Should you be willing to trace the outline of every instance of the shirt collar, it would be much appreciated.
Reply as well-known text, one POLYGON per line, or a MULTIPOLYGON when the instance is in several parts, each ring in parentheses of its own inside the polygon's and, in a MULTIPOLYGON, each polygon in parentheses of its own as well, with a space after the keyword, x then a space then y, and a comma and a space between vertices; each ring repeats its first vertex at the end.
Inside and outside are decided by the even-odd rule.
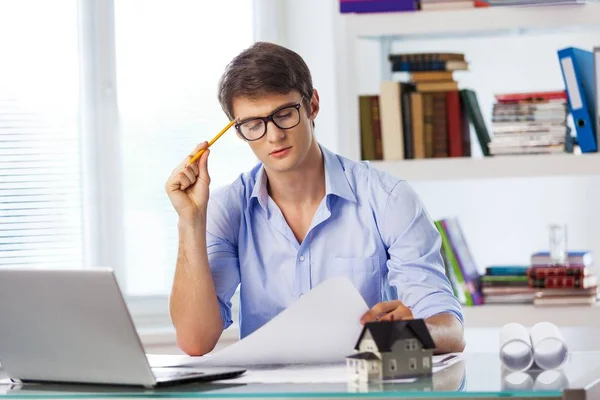
POLYGON ((268 198, 267 185, 267 177, 264 168, 262 164, 256 173, 256 178, 250 199, 249 204, 250 208, 253 204, 253 199, 256 198, 263 209, 267 211, 268 198))
POLYGON ((326 191, 326 195, 334 195, 345 199, 352 202, 356 202, 357 200, 355 194, 350 186, 343 166, 338 156, 323 146, 320 147, 323 154, 325 174, 326 191))
MULTIPOLYGON (((334 195, 352 202, 357 202, 356 196, 349 184, 343 165, 337 155, 320 145, 323 156, 325 173, 326 195, 334 195)), ((250 198, 249 206, 252 206, 252 199, 256 198, 263 209, 267 211, 268 198, 267 185, 267 175, 262 164, 255 174, 256 178, 250 198)))

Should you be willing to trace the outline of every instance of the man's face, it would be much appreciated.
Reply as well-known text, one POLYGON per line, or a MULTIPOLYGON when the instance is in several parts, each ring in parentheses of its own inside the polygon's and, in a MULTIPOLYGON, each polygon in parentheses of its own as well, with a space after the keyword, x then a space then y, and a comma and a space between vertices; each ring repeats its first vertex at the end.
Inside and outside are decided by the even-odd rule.
POLYGON ((300 166, 314 143, 312 122, 318 113, 319 105, 316 91, 311 99, 302 100, 300 93, 294 91, 287 94, 269 94, 256 99, 237 97, 233 100, 233 112, 237 123, 241 124, 240 129, 246 138, 256 138, 264 133, 264 122, 257 118, 262 118, 272 115, 272 119, 266 125, 266 133, 258 139, 248 142, 255 155, 264 165, 267 170, 282 172, 294 170, 300 166))

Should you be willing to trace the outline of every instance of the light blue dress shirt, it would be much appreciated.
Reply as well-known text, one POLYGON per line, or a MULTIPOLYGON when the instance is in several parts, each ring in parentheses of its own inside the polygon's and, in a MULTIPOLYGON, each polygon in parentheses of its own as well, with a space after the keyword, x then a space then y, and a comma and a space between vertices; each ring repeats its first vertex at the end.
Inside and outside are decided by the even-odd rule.
POLYGON ((240 337, 244 337, 261 327, 305 293, 329 278, 336 276, 349 277, 370 308, 380 301, 398 299, 410 308, 415 318, 426 318, 439 313, 452 313, 463 321, 462 311, 444 271, 443 260, 440 251, 441 237, 417 195, 405 181, 375 169, 367 162, 355 162, 335 154, 321 146, 324 158, 326 194, 317 210, 305 239, 299 244, 278 207, 267 192, 265 171, 261 163, 230 184, 212 193, 208 204, 207 227, 207 243, 208 257, 225 329, 232 324, 231 298, 240 283, 240 337))

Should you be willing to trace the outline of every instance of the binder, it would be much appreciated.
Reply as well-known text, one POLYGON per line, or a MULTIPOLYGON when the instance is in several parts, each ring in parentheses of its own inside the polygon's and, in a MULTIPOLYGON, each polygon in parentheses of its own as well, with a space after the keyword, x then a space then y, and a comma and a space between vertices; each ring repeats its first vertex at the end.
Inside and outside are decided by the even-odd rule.
POLYGON ((572 47, 558 50, 558 55, 563 78, 568 96, 568 101, 569 109, 573 117, 579 145, 583 153, 593 152, 597 152, 596 123, 596 106, 594 78, 594 55, 592 52, 572 47))
POLYGON ((595 85, 595 92, 596 110, 595 108, 596 114, 596 141, 597 147, 600 146, 600 84, 600 47, 594 47, 594 63, 595 85))

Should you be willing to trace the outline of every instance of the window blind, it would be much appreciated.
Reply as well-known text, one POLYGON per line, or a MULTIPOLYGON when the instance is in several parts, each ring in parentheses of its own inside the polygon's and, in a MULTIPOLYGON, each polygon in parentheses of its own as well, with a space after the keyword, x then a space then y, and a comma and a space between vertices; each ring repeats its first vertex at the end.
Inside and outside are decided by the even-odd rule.
POLYGON ((2 57, 0 64, 0 267, 71 268, 81 267, 83 259, 83 238, 79 140, 77 110, 78 106, 78 54, 77 31, 77 1, 48 2, 44 0, 0 1, 0 53, 2 57))
MULTIPOLYGON (((177 253, 177 217, 164 190, 164 185, 172 170, 202 141, 211 139, 228 121, 217 102, 217 84, 222 72, 227 64, 234 56, 253 42, 252 0, 225 0, 210 3, 210 7, 196 0, 159 0, 150 2, 143 0, 116 0, 115 5, 115 29, 119 114, 120 120, 125 238, 126 291, 128 295, 144 295, 167 294, 171 288, 177 253)), ((231 182, 240 174, 255 165, 256 159, 246 143, 237 138, 232 129, 218 140, 212 148, 209 164, 212 189, 231 182)))

